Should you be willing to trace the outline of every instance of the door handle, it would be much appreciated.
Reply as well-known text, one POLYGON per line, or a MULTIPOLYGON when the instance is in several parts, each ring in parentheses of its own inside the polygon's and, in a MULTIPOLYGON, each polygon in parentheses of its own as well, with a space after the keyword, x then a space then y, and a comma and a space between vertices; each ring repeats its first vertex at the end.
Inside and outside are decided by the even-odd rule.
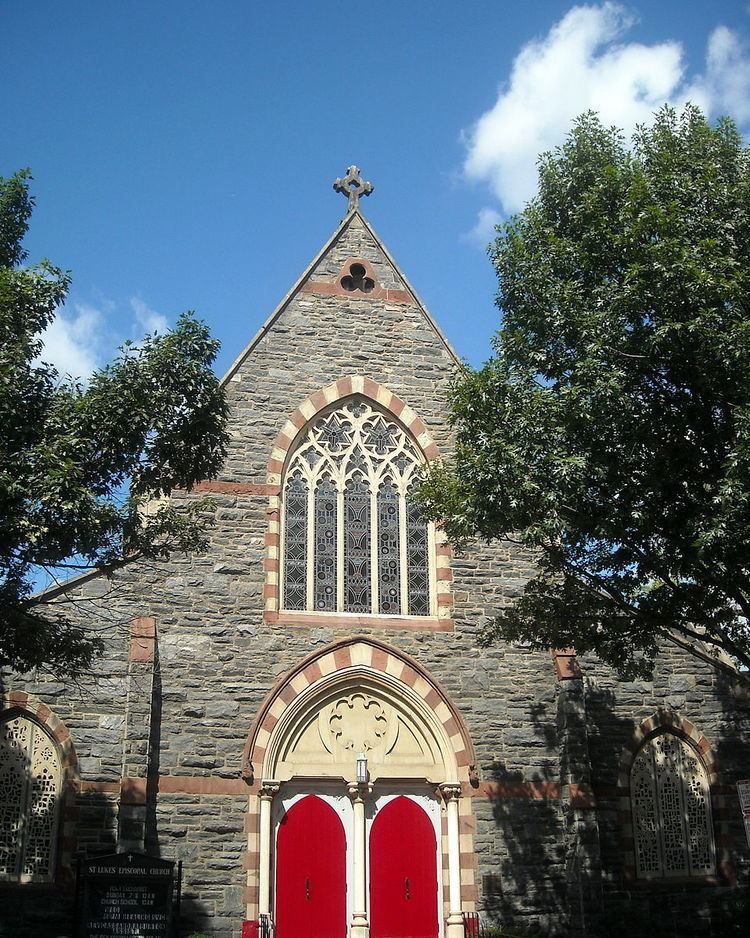
POLYGON ((311 896, 310 887, 310 879, 306 877, 305 882, 305 887, 306 901, 310 901, 311 896))
POLYGON ((405 899, 409 901, 411 897, 410 888, 410 879, 406 878, 404 881, 405 899))

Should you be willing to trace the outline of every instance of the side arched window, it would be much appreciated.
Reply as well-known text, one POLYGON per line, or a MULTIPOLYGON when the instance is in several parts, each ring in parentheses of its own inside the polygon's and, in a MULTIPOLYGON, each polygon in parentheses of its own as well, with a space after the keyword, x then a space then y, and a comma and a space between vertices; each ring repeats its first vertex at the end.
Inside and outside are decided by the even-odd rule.
POLYGON ((287 464, 283 486, 282 608, 288 610, 427 616, 433 614, 431 526, 422 516, 412 494, 423 459, 415 442, 390 414, 363 398, 354 397, 317 417, 300 437, 287 464))
POLYGON ((62 769, 56 746, 48 734, 32 720, 19 714, 0 720, 0 880, 19 882, 43 881, 52 879, 54 874, 56 838, 62 779, 62 769))
POLYGON ((711 875, 715 872, 715 856, 711 818, 710 796, 707 775, 697 752, 685 741, 671 732, 662 732, 646 741, 636 755, 631 768, 630 787, 637 874, 642 878, 661 878, 711 875))

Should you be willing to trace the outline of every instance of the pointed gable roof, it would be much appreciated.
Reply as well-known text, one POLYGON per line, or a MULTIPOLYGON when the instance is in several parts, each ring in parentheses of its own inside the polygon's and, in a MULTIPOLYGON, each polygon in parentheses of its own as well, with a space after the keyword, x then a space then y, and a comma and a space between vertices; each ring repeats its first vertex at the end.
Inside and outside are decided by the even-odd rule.
POLYGON ((295 297, 302 292, 317 293, 335 293, 336 275, 340 272, 334 255, 336 246, 357 227, 361 228, 362 236, 359 240, 361 246, 373 248, 382 255, 382 260, 389 273, 388 283, 372 294, 371 298, 394 302, 407 302, 416 306, 451 358, 460 365, 460 359, 441 329, 371 225, 358 208, 347 213, 331 236, 247 345, 236 358, 222 379, 222 384, 229 382, 249 355, 274 325, 295 297))

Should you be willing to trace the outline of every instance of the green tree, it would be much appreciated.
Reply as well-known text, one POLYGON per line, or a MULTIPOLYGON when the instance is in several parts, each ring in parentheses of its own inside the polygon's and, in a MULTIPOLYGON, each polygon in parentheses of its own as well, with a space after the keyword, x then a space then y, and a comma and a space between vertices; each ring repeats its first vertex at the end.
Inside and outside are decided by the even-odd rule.
POLYGON ((62 375, 43 360, 42 334, 65 299, 70 275, 45 261, 32 268, 19 267, 27 257, 22 245, 34 201, 29 192, 29 172, 23 171, 0 181, 0 665, 22 670, 42 666, 61 673, 76 673, 88 667, 101 648, 101 637, 70 619, 64 603, 45 604, 32 592, 43 570, 58 576, 95 567, 108 574, 133 557, 160 559, 175 550, 200 550, 206 543, 206 529, 199 500, 179 510, 166 498, 176 488, 188 489, 198 480, 214 475, 222 463, 226 445, 226 402, 211 366, 219 347, 204 325, 186 313, 174 330, 162 336, 148 336, 138 345, 126 344, 112 364, 95 373, 86 386, 62 375))
POLYGON ((538 573, 487 633, 541 647, 574 645, 581 654, 592 650, 626 676, 649 674, 664 642, 671 639, 697 651, 727 654, 747 669, 750 665, 750 165, 734 123, 725 118, 712 127, 696 107, 679 114, 665 107, 650 126, 639 128, 629 149, 620 131, 605 128, 593 113, 581 116, 563 146, 540 157, 538 195, 499 231, 490 253, 500 282, 497 302, 503 316, 492 357, 482 369, 461 374, 452 390, 452 418, 458 440, 454 462, 431 472, 422 493, 431 516, 443 519, 451 540, 508 538, 534 550, 539 560, 538 573))

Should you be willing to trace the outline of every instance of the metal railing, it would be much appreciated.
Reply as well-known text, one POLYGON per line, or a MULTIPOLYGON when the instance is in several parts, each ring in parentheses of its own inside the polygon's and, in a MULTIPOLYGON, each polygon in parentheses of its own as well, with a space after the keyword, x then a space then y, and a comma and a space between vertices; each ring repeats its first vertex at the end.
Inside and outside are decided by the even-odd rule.
POLYGON ((480 938, 481 932, 481 924, 479 914, 475 912, 463 912, 464 930, 465 938, 480 938))

